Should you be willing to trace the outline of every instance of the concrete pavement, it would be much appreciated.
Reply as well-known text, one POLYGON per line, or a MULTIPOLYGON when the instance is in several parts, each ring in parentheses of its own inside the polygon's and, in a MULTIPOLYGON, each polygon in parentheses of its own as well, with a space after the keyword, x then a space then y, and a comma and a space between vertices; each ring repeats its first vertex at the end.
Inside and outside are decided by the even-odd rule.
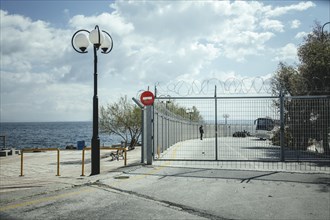
MULTIPOLYGON (((123 174, 132 177, 135 184, 122 182, 118 188, 127 192, 133 192, 151 198, 155 198, 159 201, 165 201, 170 204, 174 204, 186 210, 192 210, 198 215, 204 216, 205 212, 212 219, 329 219, 330 215, 329 208, 330 196, 329 192, 330 178, 329 174, 311 174, 276 172, 225 170, 192 168, 165 167, 142 167, 123 174), (143 179, 142 175, 146 175, 143 179)), ((110 184, 106 179, 102 183, 110 184)))
MULTIPOLYGON (((79 152, 61 152, 61 176, 56 176, 56 161, 53 152, 26 155, 25 177, 19 177, 20 157, 1 158, 0 203, 0 219, 7 219, 316 219, 330 219, 330 172, 311 173, 276 171, 262 171, 183 167, 173 167, 169 162, 164 166, 144 166, 139 164, 141 148, 128 152, 128 166, 123 168, 123 161, 111 161, 105 154, 101 162, 101 175, 81 177, 81 165, 79 152)), ((90 164, 86 164, 86 175, 89 168, 90 164)))

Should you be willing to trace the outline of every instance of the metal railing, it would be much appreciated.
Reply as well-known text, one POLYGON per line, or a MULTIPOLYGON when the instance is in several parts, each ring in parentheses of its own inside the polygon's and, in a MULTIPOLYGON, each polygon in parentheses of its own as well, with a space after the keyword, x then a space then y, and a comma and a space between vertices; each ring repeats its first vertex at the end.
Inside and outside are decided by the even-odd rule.
POLYGON ((53 151, 57 151, 57 172, 56 176, 60 176, 60 150, 57 148, 49 148, 41 149, 37 148, 39 149, 22 149, 21 152, 21 172, 20 176, 25 176, 23 175, 24 161, 24 152, 34 152, 39 151, 37 152, 53 151))
POLYGON ((145 125, 152 124, 152 128, 148 133, 145 126, 145 137, 152 140, 144 145, 151 149, 152 160, 189 161, 216 161, 287 162, 308 162, 318 163, 330 161, 330 157, 325 151, 329 150, 330 118, 330 96, 305 96, 297 97, 281 96, 257 96, 223 97, 156 97, 151 116, 145 121, 145 125), (256 135, 256 126, 255 122, 257 118, 271 118, 276 125, 269 136, 268 140, 260 139, 256 135), (198 110, 202 118, 190 116, 190 112, 184 110, 194 108, 198 110), (198 128, 202 124, 204 128, 203 140, 200 140, 198 128), (246 134, 245 138, 239 135, 235 137, 235 133, 246 134))
MULTIPOLYGON (((24 152, 40 152, 53 151, 57 151, 57 171, 56 176, 60 176, 60 149, 56 148, 46 148, 42 149, 38 148, 33 148, 35 149, 22 149, 21 152, 21 163, 20 176, 24 176, 23 172, 24 170, 24 152)), ((118 157, 119 159, 119 156, 123 156, 124 162, 124 166, 127 166, 127 151, 126 147, 121 144, 116 144, 118 145, 113 145, 110 147, 101 147, 100 150, 108 150, 117 151, 116 154, 118 157), (120 151, 121 151, 123 155, 120 155, 120 151)), ((91 150, 91 147, 85 147, 82 151, 82 172, 81 176, 86 176, 84 175, 85 169, 84 171, 85 161, 85 151, 87 150, 91 150)))

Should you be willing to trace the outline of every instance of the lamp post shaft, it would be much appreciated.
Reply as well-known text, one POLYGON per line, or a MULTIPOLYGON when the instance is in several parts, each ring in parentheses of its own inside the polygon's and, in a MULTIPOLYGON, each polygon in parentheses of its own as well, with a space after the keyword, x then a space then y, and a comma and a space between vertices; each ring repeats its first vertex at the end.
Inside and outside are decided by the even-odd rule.
POLYGON ((91 141, 91 175, 95 175, 100 174, 100 149, 99 126, 98 103, 98 97, 97 92, 98 88, 97 69, 97 63, 98 61, 97 56, 97 52, 100 47, 102 49, 101 53, 106 54, 110 53, 113 47, 113 43, 112 38, 109 33, 103 30, 101 32, 97 24, 94 30, 90 32, 90 31, 83 29, 76 31, 73 35, 71 40, 71 44, 74 50, 79 53, 83 54, 87 53, 86 49, 91 42, 93 44, 94 64, 94 85, 93 108, 93 135, 91 141), (89 39, 86 35, 87 32, 89 35, 89 39))
POLYGON ((92 143, 91 150, 91 175, 95 175, 100 173, 100 149, 99 128, 98 107, 97 82, 97 49, 94 45, 93 50, 94 48, 94 86, 93 107, 93 134, 91 142, 92 143))

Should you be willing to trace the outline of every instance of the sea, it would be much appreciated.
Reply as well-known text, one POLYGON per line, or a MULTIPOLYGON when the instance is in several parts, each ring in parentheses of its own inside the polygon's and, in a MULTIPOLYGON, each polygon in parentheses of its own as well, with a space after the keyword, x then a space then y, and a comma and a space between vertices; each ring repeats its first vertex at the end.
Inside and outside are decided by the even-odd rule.
MULTIPOLYGON (((24 122, 6 123, 0 123, 0 148, 5 148, 3 147, 20 149, 27 148, 57 148, 64 149, 68 146, 74 145, 73 146, 77 147, 78 141, 85 141, 86 146, 91 146, 92 130, 93 132, 92 122, 24 122), (5 135, 6 142, 4 147, 4 137, 5 135)), ((101 146, 110 146, 114 144, 120 143, 121 139, 119 136, 100 133, 99 135, 101 146)))

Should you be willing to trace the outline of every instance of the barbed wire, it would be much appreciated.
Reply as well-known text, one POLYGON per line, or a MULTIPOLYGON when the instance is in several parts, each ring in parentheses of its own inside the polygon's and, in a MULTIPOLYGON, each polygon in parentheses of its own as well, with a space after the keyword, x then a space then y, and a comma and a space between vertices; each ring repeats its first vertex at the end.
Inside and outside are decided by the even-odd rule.
POLYGON ((214 78, 207 80, 201 81, 195 80, 191 82, 183 81, 171 82, 167 84, 163 85, 162 83, 156 83, 155 87, 157 92, 157 97, 168 96, 185 96, 204 95, 225 94, 270 94, 272 91, 271 82, 271 78, 254 77, 256 78, 246 78, 242 79, 234 78, 229 78, 224 81, 214 78))
MULTIPOLYGON (((202 81, 196 80, 190 82, 181 80, 182 81, 173 81, 165 84, 163 83, 157 82, 152 90, 155 92, 157 97, 169 97, 178 96, 182 97, 197 96, 214 96, 216 92, 216 96, 227 95, 247 95, 259 94, 270 95, 279 94, 279 87, 281 87, 283 92, 297 94, 298 92, 302 95, 318 94, 329 95, 330 93, 330 77, 326 76, 322 79, 314 77, 310 80, 305 79, 300 76, 299 78, 293 78, 290 80, 297 80, 301 83, 297 83, 295 87, 285 88, 285 85, 276 83, 273 78, 265 78, 261 77, 247 78, 240 79, 232 77, 224 81, 219 79, 214 78, 202 81), (277 86, 277 91, 275 91, 277 86)), ((138 99, 144 90, 139 90, 136 96, 138 99)))

